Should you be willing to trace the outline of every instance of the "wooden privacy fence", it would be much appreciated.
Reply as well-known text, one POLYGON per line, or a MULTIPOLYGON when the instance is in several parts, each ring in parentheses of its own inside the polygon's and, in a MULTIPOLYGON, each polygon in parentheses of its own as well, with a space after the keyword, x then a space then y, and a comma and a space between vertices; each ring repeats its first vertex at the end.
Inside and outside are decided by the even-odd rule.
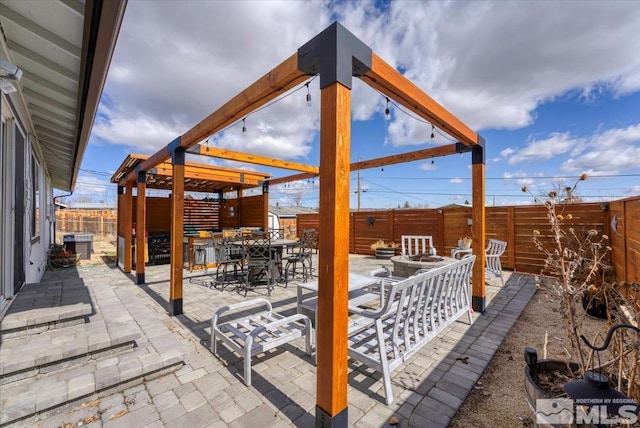
POLYGON ((116 209, 110 210, 72 209, 58 210, 55 212, 56 222, 56 231, 62 234, 89 233, 102 238, 116 235, 117 213, 116 209))
MULTIPOLYGON (((471 208, 388 210, 350 212, 350 230, 349 245, 350 253, 373 255, 370 245, 379 239, 400 243, 402 235, 431 235, 438 254, 449 255, 459 239, 472 234, 471 208)), ((563 206, 565 219, 570 212, 572 219, 564 222, 568 227, 572 227, 579 233, 594 229, 609 236, 612 249, 610 256, 617 280, 640 281, 640 196, 610 203, 582 203, 563 206), (613 216, 617 222, 615 234, 612 228, 613 216)), ((547 210, 544 206, 486 207, 486 239, 497 239, 507 242, 507 249, 501 259, 503 268, 538 274, 545 265, 544 255, 534 247, 532 239, 534 230, 539 230, 542 243, 551 244, 551 236, 547 210)), ((306 228, 320 229, 319 214, 298 214, 297 219, 298 236, 306 228)), ((318 231, 322 240, 322 230, 318 231)))

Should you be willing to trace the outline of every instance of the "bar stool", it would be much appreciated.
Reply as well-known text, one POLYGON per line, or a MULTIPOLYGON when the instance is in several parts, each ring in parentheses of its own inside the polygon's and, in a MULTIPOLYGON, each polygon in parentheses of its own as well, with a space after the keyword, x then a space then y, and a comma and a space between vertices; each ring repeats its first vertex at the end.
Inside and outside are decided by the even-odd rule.
POLYGON ((199 242, 197 241, 193 243, 194 253, 193 267, 202 266, 205 272, 207 271, 207 261, 206 252, 207 242, 199 242))

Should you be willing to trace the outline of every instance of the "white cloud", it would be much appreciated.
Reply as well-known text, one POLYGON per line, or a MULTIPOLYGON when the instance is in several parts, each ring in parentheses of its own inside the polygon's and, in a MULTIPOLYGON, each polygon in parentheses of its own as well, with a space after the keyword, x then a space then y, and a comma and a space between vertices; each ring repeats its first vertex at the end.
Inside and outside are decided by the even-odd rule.
POLYGON ((102 200, 106 202, 114 202, 106 199, 115 199, 115 190, 112 184, 109 183, 109 179, 99 179, 90 175, 79 175, 74 191, 74 195, 84 198, 91 198, 93 203, 102 200), (105 199, 106 195, 110 198, 105 199))
POLYGON ((507 172, 503 173, 503 177, 506 181, 510 182, 514 182, 520 185, 530 185, 534 183, 534 180, 528 177, 526 172, 520 171, 512 173, 507 172))
POLYGON ((625 128, 611 129, 593 135, 584 142, 583 154, 569 158, 562 165, 561 169, 565 172, 578 175, 585 172, 593 176, 618 174, 623 171, 631 169, 638 168, 640 156, 640 124, 625 128))
POLYGON ((509 158, 509 164, 539 160, 547 160, 568 152, 577 145, 581 143, 580 139, 575 139, 568 133, 552 133, 547 139, 529 142, 526 147, 519 149, 514 155, 509 158))
POLYGON ((508 157, 514 153, 515 153, 515 151, 514 149, 509 147, 501 151, 500 154, 503 157, 508 157))
POLYGON ((464 181, 463 179, 459 178, 455 177, 457 178, 454 178, 450 179, 450 183, 463 183, 464 181))
MULTIPOLYGON (((632 2, 391 2, 381 12, 374 2, 231 2, 173 1, 151 2, 130 0, 127 9, 105 89, 108 99, 102 106, 109 114, 96 125, 95 134, 106 142, 134 147, 139 151, 152 152, 169 143, 285 59, 330 23, 333 15, 380 56, 474 129, 502 128, 515 129, 532 124, 537 106, 575 89, 589 98, 608 91, 621 94, 640 90, 640 60, 637 35, 640 31, 640 9, 632 2)), ((304 90, 247 118, 248 138, 239 139, 239 130, 234 128, 216 138, 220 146, 283 157, 305 159, 318 127, 318 79, 312 83, 313 108, 304 107, 304 90)), ((393 145, 429 144, 431 127, 396 110, 388 128, 388 142, 393 145)), ((356 120, 365 120, 384 111, 385 101, 381 95, 354 78, 351 113, 356 120)), ((535 159, 536 146, 527 153, 517 153, 512 162, 535 159)), ((552 146, 550 155, 566 153, 552 146)), ((448 140, 436 134, 436 145, 448 140)))
POLYGON ((419 168, 422 170, 429 171, 433 171, 438 169, 438 168, 437 164, 430 162, 420 163, 419 168))

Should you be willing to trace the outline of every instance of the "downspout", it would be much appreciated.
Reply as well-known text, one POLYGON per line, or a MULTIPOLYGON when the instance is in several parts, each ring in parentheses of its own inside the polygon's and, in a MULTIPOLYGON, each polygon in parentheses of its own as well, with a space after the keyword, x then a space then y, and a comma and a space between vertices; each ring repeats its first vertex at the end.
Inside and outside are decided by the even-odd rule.
POLYGON ((65 195, 62 195, 54 196, 53 199, 53 244, 56 244, 56 218, 55 214, 56 208, 56 199, 59 198, 67 197, 68 196, 72 196, 73 192, 70 193, 65 195))

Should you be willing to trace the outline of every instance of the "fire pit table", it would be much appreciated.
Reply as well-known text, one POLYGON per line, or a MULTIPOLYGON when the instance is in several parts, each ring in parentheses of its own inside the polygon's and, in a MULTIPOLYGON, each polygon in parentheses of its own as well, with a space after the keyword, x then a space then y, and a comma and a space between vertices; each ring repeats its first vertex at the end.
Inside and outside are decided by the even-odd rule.
POLYGON ((391 258, 393 265, 393 271, 395 276, 408 277, 412 275, 417 271, 421 269, 431 269, 447 265, 456 262, 456 259, 450 257, 440 256, 434 256, 423 254, 425 255, 417 255, 409 257, 403 256, 395 256, 391 258))

